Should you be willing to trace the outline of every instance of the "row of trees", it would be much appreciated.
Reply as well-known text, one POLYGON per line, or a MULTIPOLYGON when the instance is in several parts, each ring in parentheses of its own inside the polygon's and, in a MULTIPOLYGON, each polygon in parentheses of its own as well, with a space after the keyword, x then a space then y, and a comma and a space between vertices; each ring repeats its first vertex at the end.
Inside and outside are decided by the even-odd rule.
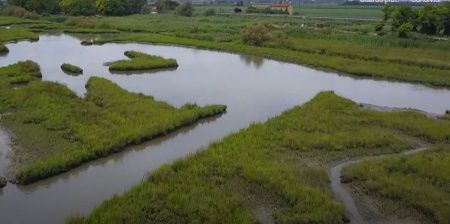
POLYGON ((422 8, 418 10, 414 10, 408 5, 403 5, 394 7, 389 4, 386 5, 383 10, 383 23, 379 24, 376 28, 377 31, 381 30, 385 24, 390 20, 391 30, 396 33, 401 37, 407 37, 409 32, 417 32, 430 35, 441 34, 450 35, 450 1, 437 6, 430 5, 426 5, 422 8))
POLYGON ((258 8, 254 7, 251 6, 246 9, 246 13, 255 13, 272 14, 289 14, 289 11, 288 13, 287 9, 285 10, 274 10, 269 7, 262 8, 258 8))
MULTIPOLYGON (((108 15, 124 15, 140 13, 143 7, 148 4, 146 0, 8 0, 8 4, 22 7, 30 11, 35 11, 39 13, 47 13, 54 14, 62 12, 71 15, 94 15, 96 12, 108 15)), ((173 1, 158 0, 159 3, 165 4, 165 2, 169 2, 170 7, 173 11, 178 5, 174 6, 173 1)), ((157 3, 156 6, 158 8, 157 3)))

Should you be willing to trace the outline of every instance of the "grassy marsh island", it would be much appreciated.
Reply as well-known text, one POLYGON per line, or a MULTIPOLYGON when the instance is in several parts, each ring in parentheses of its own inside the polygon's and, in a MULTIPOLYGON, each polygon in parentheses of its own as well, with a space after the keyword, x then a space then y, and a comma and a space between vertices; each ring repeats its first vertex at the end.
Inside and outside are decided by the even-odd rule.
POLYGON ((343 206, 333 198, 327 174, 330 166, 338 161, 356 157, 395 153, 414 148, 424 144, 432 144, 447 143, 450 135, 450 122, 428 118, 424 115, 414 112, 383 112, 365 109, 353 102, 338 96, 331 92, 323 92, 304 105, 293 108, 264 123, 257 123, 210 145, 206 150, 164 166, 150 174, 148 178, 129 191, 104 202, 87 217, 71 217, 67 223, 189 223, 257 223, 259 212, 263 211, 265 217, 273 217, 276 223, 346 223, 348 219, 343 206))
POLYGON ((103 78, 91 77, 86 85, 88 91, 85 98, 80 98, 66 86, 57 83, 39 81, 36 77, 36 66, 31 70, 29 64, 38 65, 31 62, 24 62, 0 68, 0 75, 2 79, 0 98, 0 112, 12 112, 7 116, 2 116, 1 123, 13 134, 15 144, 13 160, 20 167, 15 174, 14 181, 21 184, 27 184, 66 171, 83 163, 122 150, 126 145, 139 143, 167 133, 179 127, 191 124, 200 119, 222 113, 227 109, 225 105, 214 105, 202 107, 192 104, 186 104, 178 109, 164 102, 154 100, 151 96, 132 93, 122 89, 115 84, 103 78), (17 79, 31 81, 28 85, 18 89, 12 89, 11 83, 16 82, 17 79), (8 71, 17 71, 9 74, 8 71))
POLYGON ((450 195, 448 188, 450 181, 450 149, 447 145, 446 147, 439 147, 429 152, 425 152, 413 155, 401 155, 390 158, 370 160, 344 168, 343 173, 343 180, 348 183, 358 192, 383 201, 383 211, 389 214, 395 212, 398 216, 402 212, 406 214, 418 214, 424 218, 423 223, 437 223, 442 224, 450 222, 450 205, 448 202, 450 195))
POLYGON ((79 67, 71 64, 65 63, 61 65, 61 69, 66 72, 76 74, 82 74, 83 72, 83 70, 79 67))
POLYGON ((126 51, 124 54, 131 60, 120 60, 113 63, 109 65, 109 71, 133 71, 146 70, 166 68, 174 68, 178 67, 178 62, 174 59, 166 59, 162 57, 158 56, 151 55, 135 51, 126 51))

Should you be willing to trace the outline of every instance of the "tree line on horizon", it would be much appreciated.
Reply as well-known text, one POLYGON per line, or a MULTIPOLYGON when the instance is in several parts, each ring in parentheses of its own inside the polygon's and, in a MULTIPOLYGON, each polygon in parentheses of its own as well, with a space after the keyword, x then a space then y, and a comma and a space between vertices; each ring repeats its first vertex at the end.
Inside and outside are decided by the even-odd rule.
POLYGON ((414 9, 409 5, 392 6, 391 4, 386 4, 382 10, 383 12, 383 21, 375 26, 375 31, 379 32, 382 31, 384 26, 389 23, 391 26, 391 31, 396 33, 400 37, 408 37, 411 32, 415 32, 430 35, 440 34, 450 36, 450 2, 446 2, 443 4, 436 6, 429 4, 419 9, 414 9))
POLYGON ((148 5, 146 0, 8 0, 7 3, 9 5, 21 7, 31 12, 36 12, 40 14, 57 14, 62 13, 74 16, 89 16, 97 14, 97 13, 107 15, 118 16, 136 14, 144 12, 147 13, 154 7, 157 12, 174 11, 180 5, 177 1, 169 0, 157 0, 152 6, 148 5))

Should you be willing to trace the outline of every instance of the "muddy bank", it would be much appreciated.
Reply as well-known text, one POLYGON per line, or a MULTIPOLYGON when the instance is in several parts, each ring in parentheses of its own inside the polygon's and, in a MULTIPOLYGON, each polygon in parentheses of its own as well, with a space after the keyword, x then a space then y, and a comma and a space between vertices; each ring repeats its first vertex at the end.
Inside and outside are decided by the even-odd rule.
POLYGON ((419 113, 424 115, 430 118, 432 118, 436 119, 445 115, 441 114, 440 114, 428 112, 411 108, 406 108, 392 107, 382 106, 370 104, 360 103, 359 105, 364 108, 374 110, 386 112, 400 112, 409 111, 419 113))
MULTIPOLYGON (((331 168, 329 173, 328 173, 331 184, 332 191, 337 199, 343 203, 348 214, 350 219, 350 223, 355 224, 368 223, 372 223, 372 220, 368 220, 368 217, 363 216, 360 210, 366 210, 371 208, 359 208, 352 193, 349 188, 345 183, 345 181, 341 179, 341 175, 343 168, 347 167, 347 166, 373 159, 379 159, 386 158, 392 156, 399 155, 397 154, 389 154, 387 155, 383 155, 371 157, 367 157, 348 161, 343 162, 335 165, 331 168)), ((408 155, 425 151, 431 149, 428 147, 420 147, 412 150, 402 152, 401 154, 408 155)), ((389 217, 381 222, 386 223, 401 223, 401 220, 396 219, 391 217, 389 217)), ((368 212, 371 213, 376 213, 374 212, 368 212)))

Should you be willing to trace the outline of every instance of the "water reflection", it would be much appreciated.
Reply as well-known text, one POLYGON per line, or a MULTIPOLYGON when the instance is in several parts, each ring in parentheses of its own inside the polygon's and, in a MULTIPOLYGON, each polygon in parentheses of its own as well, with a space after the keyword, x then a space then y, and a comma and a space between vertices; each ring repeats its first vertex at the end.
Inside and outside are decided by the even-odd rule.
POLYGON ((242 61, 247 65, 253 65, 257 70, 262 66, 264 62, 264 58, 256 56, 251 55, 247 55, 241 54, 243 55, 239 55, 242 61))

